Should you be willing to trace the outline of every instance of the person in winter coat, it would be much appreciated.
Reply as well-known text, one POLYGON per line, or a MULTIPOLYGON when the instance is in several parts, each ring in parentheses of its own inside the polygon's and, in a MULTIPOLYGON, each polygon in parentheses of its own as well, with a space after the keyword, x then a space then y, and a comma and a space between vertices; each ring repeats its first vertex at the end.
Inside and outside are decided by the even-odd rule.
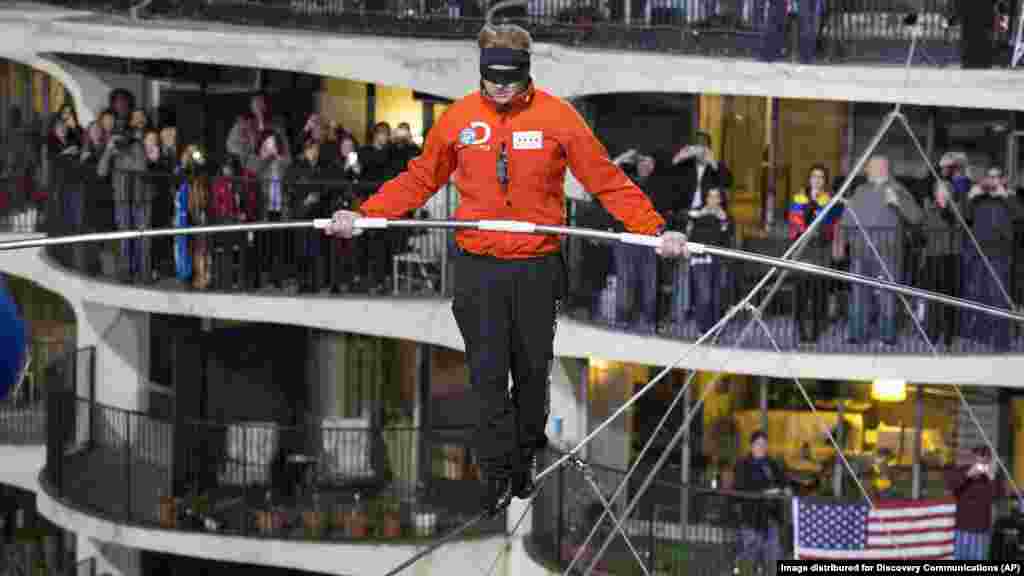
MULTIPOLYGON (((615 318, 617 322, 633 327, 639 333, 651 334, 655 332, 657 324, 658 263, 656 255, 647 247, 629 245, 618 243, 612 247, 613 265, 617 281, 616 308, 615 318)), ((634 150, 613 160, 617 165, 622 166, 625 172, 642 191, 650 197, 649 185, 656 165, 653 157, 639 154, 634 150)), ((621 229, 621 223, 616 228, 621 229)))
POLYGON ((1004 492, 1002 479, 997 479, 998 471, 991 457, 991 451, 986 445, 973 448, 969 462, 948 472, 946 480, 947 487, 957 499, 956 524, 956 533, 954 547, 954 559, 961 560, 984 561, 989 560, 992 526, 992 510, 994 501, 1002 496, 1004 492))
MULTIPOLYGON (((970 279, 968 298, 997 307, 1006 307, 1010 305, 1005 295, 1010 289, 1010 269, 1013 255, 1014 237, 1014 222, 1020 217, 1018 209, 1001 168, 994 165, 988 169, 985 179, 970 190, 964 215, 981 248, 981 255, 972 244, 968 248, 972 255, 969 261, 967 273, 970 279), (983 258, 987 258, 991 266, 986 265, 983 258)), ((969 310, 964 316, 964 328, 967 338, 990 344, 999 352, 1009 349, 1011 322, 1007 320, 969 310)))
MULTIPOLYGON (((460 220, 515 220, 561 226, 565 221, 564 183, 568 167, 590 193, 633 233, 655 235, 663 232, 664 221, 645 194, 608 158, 607 152, 572 105, 534 86, 530 76, 531 35, 521 27, 485 25, 479 36, 481 88, 451 105, 428 134, 423 153, 409 162, 408 170, 385 184, 355 212, 337 211, 326 233, 352 237, 359 217, 396 218, 420 207, 452 178, 461 198, 454 217, 460 220)), ((491 515, 504 509, 513 497, 528 498, 534 493, 535 454, 547 446, 546 428, 549 409, 549 376, 558 308, 564 296, 566 274, 558 236, 466 229, 455 232, 457 247, 453 313, 465 341, 477 416, 475 445, 483 483, 482 508, 491 515)), ((686 255, 685 235, 665 231, 658 252, 665 256, 686 255)))
MULTIPOLYGON (((330 172, 324 167, 320 156, 322 147, 320 142, 311 138, 304 143, 302 155, 288 169, 288 180, 292 190, 293 215, 300 219, 308 219, 319 218, 325 211, 324 207, 329 198, 326 179, 330 172)), ((323 235, 314 230, 304 230, 297 233, 296 252, 299 276, 299 291, 305 293, 314 291, 325 277, 326 266, 323 235)))
POLYGON ((735 491, 751 493, 750 498, 742 498, 740 504, 740 540, 736 563, 743 573, 752 573, 758 564, 762 565, 764 575, 769 576, 776 574, 776 562, 782 558, 783 553, 780 537, 784 517, 782 507, 784 502, 777 497, 790 488, 791 483, 781 465, 768 456, 768 438, 766 433, 759 430, 750 435, 751 454, 737 463, 735 491))
MULTIPOLYGON (((921 274, 921 287, 955 297, 960 295, 961 277, 961 229, 953 211, 954 193, 949 180, 941 180, 934 183, 931 196, 924 199, 922 206, 924 215, 923 232, 925 240, 921 274)), ((934 342, 942 338, 947 346, 952 346, 953 338, 959 335, 960 312, 956 307, 929 302, 924 307, 924 325, 929 339, 934 342)))
MULTIPOLYGON (((259 137, 259 159, 256 165, 262 191, 261 208, 265 221, 274 222, 289 219, 293 205, 291 193, 285 181, 285 176, 291 163, 291 158, 287 155, 286 142, 277 132, 269 131, 259 137)), ((290 254, 294 254, 294 250, 290 250, 293 238, 288 232, 270 232, 261 234, 256 237, 257 250, 262 268, 260 276, 260 283, 262 287, 279 288, 290 274, 290 254)))
MULTIPOLYGON (((719 319, 723 305, 723 287, 724 268, 719 257, 708 254, 690 257, 690 270, 692 295, 698 328, 702 334, 710 329, 719 319)), ((690 211, 686 234, 692 241, 703 244, 729 247, 732 243, 734 232, 732 222, 727 212, 723 194, 716 188, 712 188, 705 194, 705 202, 702 208, 690 211)))
MULTIPOLYGON (((907 234, 919 227, 923 219, 921 208, 903 185, 891 177, 888 158, 874 155, 869 161, 866 169, 868 181, 857 187, 852 197, 847 202, 838 227, 839 237, 835 244, 834 258, 839 261, 848 254, 852 273, 873 277, 891 278, 898 283, 904 281, 904 266, 907 234), (864 236, 865 232, 870 239, 870 244, 864 236)), ((878 336, 885 345, 896 345, 897 298, 895 294, 887 292, 880 295, 876 304, 874 289, 859 284, 851 287, 848 342, 863 343, 869 338, 870 319, 878 313, 878 336)))
MULTIPOLYGON (((834 282, 816 276, 802 275, 796 279, 796 302, 794 314, 800 340, 804 342, 814 342, 828 324, 828 303, 833 294, 834 282)), ((804 234, 833 198, 827 187, 829 181, 828 172, 824 165, 819 164, 812 167, 808 175, 807 186, 792 198, 787 214, 789 238, 794 241, 804 234)), ((834 241, 839 211, 838 206, 829 213, 802 253, 802 260, 822 266, 832 266, 831 247, 834 241)))

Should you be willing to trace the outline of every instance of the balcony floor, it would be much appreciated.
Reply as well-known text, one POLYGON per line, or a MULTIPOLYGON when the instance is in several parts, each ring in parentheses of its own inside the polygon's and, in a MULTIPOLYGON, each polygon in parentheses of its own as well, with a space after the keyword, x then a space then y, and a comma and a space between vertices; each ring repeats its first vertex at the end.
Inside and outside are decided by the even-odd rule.
MULTIPOLYGON (((84 511, 119 522, 129 519, 132 524, 159 527, 161 495, 170 493, 171 475, 169 467, 136 454, 126 464, 124 451, 108 447, 95 446, 67 456, 64 462, 64 498, 84 511)), ((288 495, 273 500, 286 519, 287 526, 266 534, 258 533, 254 524, 254 514, 261 509, 266 486, 247 490, 230 487, 219 487, 209 490, 211 515, 220 523, 219 534, 271 537, 277 539, 297 540, 308 539, 302 524, 302 512, 311 509, 312 501, 308 494, 300 497, 288 495)), ((415 500, 417 510, 444 510, 438 530, 447 530, 475 516, 477 510, 470 505, 478 500, 478 485, 472 481, 453 481, 435 480, 433 489, 415 500)), ((320 509, 330 512, 351 509, 355 501, 355 492, 343 489, 325 489, 320 492, 320 509)), ((325 533, 318 536, 317 540, 353 540, 341 528, 333 527, 325 533)), ((493 530, 495 522, 483 522, 470 534, 493 530)))

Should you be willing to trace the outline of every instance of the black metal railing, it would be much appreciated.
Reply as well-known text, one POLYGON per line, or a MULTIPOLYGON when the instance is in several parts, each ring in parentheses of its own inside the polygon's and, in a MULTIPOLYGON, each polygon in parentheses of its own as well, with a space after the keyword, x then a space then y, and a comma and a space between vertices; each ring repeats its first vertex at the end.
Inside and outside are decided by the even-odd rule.
POLYGON ((51 344, 47 342, 33 340, 30 345, 25 363, 19 374, 19 379, 8 395, 0 404, 0 445, 35 446, 42 446, 46 444, 47 430, 47 393, 55 386, 61 388, 71 384, 75 363, 87 362, 93 353, 93 348, 82 349, 75 354, 63 353, 56 357, 48 358, 46 352, 51 344))
MULTIPOLYGON (((612 540, 595 567, 595 574, 636 575, 643 574, 639 564, 643 562, 649 573, 675 575, 752 573, 745 564, 753 559, 744 548, 743 530, 775 528, 779 541, 780 559, 794 558, 793 498, 809 497, 820 503, 863 503, 863 496, 854 489, 839 499, 820 491, 826 483, 817 478, 805 483, 792 476, 787 490, 780 493, 754 493, 725 488, 712 489, 679 482, 679 468, 663 468, 635 505, 631 514, 621 521, 629 543, 621 535, 612 540)), ((608 503, 626 475, 623 470, 590 463, 587 472, 573 465, 559 467, 543 485, 534 502, 532 531, 528 539, 527 551, 535 561, 562 574, 576 558, 574 574, 583 574, 640 489, 651 468, 642 464, 630 479, 627 489, 610 504, 614 519, 604 514, 604 501, 608 503), (598 526, 594 537, 586 541, 594 526, 598 526)), ((995 540, 991 551, 991 560, 1008 561, 1019 559, 1017 530, 1024 525, 1024 508, 1015 496, 1006 496, 993 500, 995 540)), ((910 500, 910 494, 900 495, 872 492, 876 500, 910 500)), ((932 472, 944 475, 956 464, 947 461, 932 472)), ((561 454, 548 452, 545 465, 561 454)), ((950 496, 946 490, 930 497, 950 496)), ((864 476, 860 482, 870 485, 864 476)))
POLYGON ((45 405, 41 402, 26 403, 6 401, 0 404, 0 445, 14 445, 41 446, 45 444, 46 434, 46 418, 45 405))
MULTIPOLYGON (((771 0, 676 0, 641 2, 625 0, 463 0, 455 2, 442 0, 215 0, 193 3, 157 0, 142 14, 158 17, 181 17, 251 25, 322 30, 332 32, 439 38, 473 38, 487 18, 525 24, 539 41, 612 49, 651 50, 717 56, 751 56, 759 53, 765 30, 777 30, 777 21, 793 30, 790 54, 795 54, 800 31, 814 43, 818 59, 839 60, 903 61, 913 30, 905 17, 917 13, 916 28, 934 60, 957 61, 960 32, 958 18, 959 0, 926 0, 912 3, 895 0, 805 0, 799 3, 811 16, 777 14, 771 0)), ((49 0, 56 4, 100 11, 127 11, 129 3, 109 0, 49 0)), ((994 35, 996 46, 1005 47, 1009 37, 1006 28, 997 25, 994 35)))
MULTIPOLYGON (((663 473, 646 491, 623 524, 629 543, 620 535, 612 541, 595 568, 601 574, 642 574, 639 562, 643 562, 651 574, 731 574, 737 558, 739 530, 750 517, 750 509, 772 507, 778 514, 780 541, 787 558, 792 553, 789 497, 697 488, 666 480, 663 473)), ((563 572, 578 555, 575 566, 580 574, 586 569, 616 523, 608 515, 598 524, 605 509, 601 499, 609 500, 625 475, 624 471, 590 464, 591 482, 579 468, 568 466, 560 467, 545 484, 534 502, 533 526, 528 549, 535 560, 563 572), (588 544, 586 539, 595 525, 600 527, 588 544)), ((628 489, 611 504, 616 519, 620 518, 628 503, 637 493, 646 475, 641 469, 631 480, 628 489)))
MULTIPOLYGON (((330 419, 301 426, 249 422, 225 423, 165 421, 140 413, 102 405, 65 392, 56 402, 61 433, 50 436, 47 476, 55 495, 82 509, 118 522, 162 528, 281 539, 406 541, 436 536, 477 515, 481 487, 473 469, 468 430, 381 427, 356 419, 330 419)), ((496 534, 505 531, 504 516, 475 525, 471 534, 496 534)))
POLYGON ((39 191, 35 191, 34 197, 31 188, 35 188, 35 179, 28 177, 16 177, 8 175, 0 177, 0 231, 11 233, 34 233, 44 217, 40 210, 43 205, 39 191))
MULTIPOLYGON (((459 258, 452 233, 440 230, 372 231, 354 240, 332 239, 313 229, 219 235, 203 237, 169 237, 52 247, 51 253, 61 264, 84 273, 138 285, 220 291, 289 294, 385 294, 405 296, 451 297, 453 263, 459 258)), ((731 327, 718 338, 717 345, 830 353, 930 353, 930 345, 920 333, 919 324, 941 353, 995 353, 1024 350, 1024 343, 1012 323, 912 299, 907 304, 888 294, 804 275, 790 274, 764 315, 771 337, 758 328, 745 334, 731 327)), ((377 183, 323 180, 273 182, 236 178, 185 178, 164 174, 115 173, 111 183, 75 172, 92 170, 74 163, 47 204, 48 233, 58 235, 79 232, 300 218, 326 217, 336 208, 353 207, 377 189, 377 183), (268 204, 272 185, 281 205, 268 204)), ((764 265, 700 256, 687 261, 662 261, 648 249, 604 243, 573 237, 562 242, 570 278, 566 313, 575 319, 629 332, 695 340, 746 294, 768 270, 764 265)), ((859 231, 850 229, 838 252, 830 230, 803 253, 803 261, 882 278, 889 273, 900 282, 1001 307, 1007 305, 989 270, 965 237, 951 226, 919 229, 866 228, 872 243, 859 240, 859 231), (872 245, 887 262, 885 269, 877 265, 872 245)), ((1015 302, 1024 296, 1020 255, 1024 255, 1024 234, 1019 231, 1010 239, 986 245, 987 254, 1015 302)), ((738 227, 733 235, 709 240, 757 253, 780 256, 792 241, 784 232, 738 227)), ((567 211, 569 224, 594 227, 611 221, 594 202, 568 200, 567 211)), ((426 217, 452 217, 455 195, 445 188, 431 201, 426 217)))

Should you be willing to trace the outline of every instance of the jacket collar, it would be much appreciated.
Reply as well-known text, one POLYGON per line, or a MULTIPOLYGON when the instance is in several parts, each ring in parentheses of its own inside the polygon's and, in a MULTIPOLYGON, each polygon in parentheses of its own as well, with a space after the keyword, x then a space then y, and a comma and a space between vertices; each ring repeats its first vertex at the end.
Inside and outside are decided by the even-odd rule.
POLYGON ((506 104, 499 104, 489 97, 483 86, 483 82, 481 79, 480 90, 481 98, 491 109, 499 113, 505 113, 519 111, 528 107, 532 102, 535 96, 535 85, 531 79, 526 89, 506 104))

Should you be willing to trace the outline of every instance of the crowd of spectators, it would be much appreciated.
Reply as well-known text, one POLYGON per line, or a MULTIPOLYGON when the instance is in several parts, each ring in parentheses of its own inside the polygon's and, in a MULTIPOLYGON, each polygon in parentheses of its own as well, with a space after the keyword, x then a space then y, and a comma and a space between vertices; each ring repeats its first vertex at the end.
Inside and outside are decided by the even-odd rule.
MULTIPOLYGON (((65 106, 49 121, 41 158, 26 158, 25 131, 9 131, 4 159, 8 195, 45 201, 48 224, 61 234, 124 229, 318 218, 357 205, 421 152, 408 125, 376 124, 364 145, 352 133, 314 113, 300 126, 292 126, 272 111, 267 94, 257 94, 231 124, 220 160, 208 158, 201 144, 179 142, 174 114, 137 108, 132 93, 116 89, 95 122, 81 127, 72 106, 65 106), (39 164, 38 178, 25 166, 39 164)), ((942 180, 895 177, 884 157, 873 158, 846 197, 851 210, 836 204, 801 253, 804 261, 905 283, 1003 308, 1017 291, 1019 203, 1000 166, 990 166, 981 178, 972 179, 965 153, 949 152, 936 165, 942 180)), ((71 245, 63 254, 76 269, 142 284, 172 280, 194 288, 379 293, 391 285, 396 254, 410 251, 410 236, 392 231, 371 232, 357 241, 330 239, 312 230, 237 235, 191 236, 122 241, 113 251, 89 244, 71 245)), ((715 324, 742 288, 743 271, 734 263, 703 253, 683 262, 660 263, 649 250, 633 246, 578 243, 581 273, 571 296, 594 317, 643 333, 678 331, 690 324, 701 333, 715 324)), ((850 344, 897 345, 900 333, 914 332, 920 323, 931 340, 951 346, 957 337, 1008 350, 1015 333, 1008 322, 942 305, 914 301, 911 316, 894 295, 810 276, 793 278, 792 320, 799 340, 811 344, 835 327, 850 344)), ((699 131, 693 141, 668 154, 629 150, 614 159, 648 195, 671 229, 686 232, 697 243, 761 251, 738 232, 730 201, 734 178, 725 163, 715 157, 710 136, 699 131)), ((789 197, 781 241, 796 241, 830 202, 843 177, 831 177, 824 165, 815 165, 789 197)), ((575 225, 615 230, 622 229, 597 203, 577 202, 571 214, 575 225)), ((8 126, 22 126, 20 115, 13 111, 8 126)))
MULTIPOLYGON (((90 126, 80 127, 72 106, 65 106, 50 122, 45 149, 47 189, 59 197, 48 204, 48 218, 64 234, 123 229, 305 219, 326 216, 338 208, 354 206, 374 192, 377 185, 403 171, 408 161, 420 153, 407 122, 393 128, 384 121, 373 127, 369 142, 362 146, 355 135, 314 112, 301 127, 290 126, 272 111, 267 94, 252 96, 249 109, 235 119, 226 140, 224 158, 209 158, 202 143, 179 142, 175 115, 162 109, 153 114, 135 106, 133 94, 119 89, 111 94, 108 108, 90 126)), ((212 287, 309 291, 325 285, 336 291, 359 289, 378 292, 386 285, 394 252, 405 237, 388 231, 373 235, 370 242, 329 241, 313 230, 303 236, 287 233, 161 238, 123 241, 111 257, 96 248, 80 244, 68 250, 71 265, 94 274, 113 274, 125 281, 151 283, 172 279, 197 289, 212 287), (349 257, 329 258, 340 253, 349 257)))
MULTIPOLYGON (((1001 167, 991 165, 979 179, 970 179, 966 154, 952 151, 942 157, 936 169, 942 178, 903 178, 892 175, 886 156, 873 157, 844 200, 824 213, 843 178, 832 179, 824 165, 814 165, 798 189, 791 191, 785 221, 787 241, 797 241, 820 214, 824 220, 800 255, 810 263, 899 282, 1007 309, 1020 287, 1014 271, 1022 269, 1015 261, 1021 237, 1017 230, 1024 212, 1001 167)), ((661 266, 644 250, 626 246, 606 247, 588 246, 583 257, 592 314, 640 332, 653 332, 659 324, 676 328, 692 320, 701 333, 712 327, 739 293, 740 266, 703 253, 673 267, 661 266), (671 303, 658 309, 657 286, 671 286, 671 303)), ((957 337, 990 346, 997 351, 1007 351, 1015 334, 1010 323, 990 316, 934 303, 914 302, 909 314, 896 295, 803 274, 793 280, 792 315, 799 341, 811 344, 846 317, 842 337, 849 344, 898 345, 899 333, 916 332, 918 323, 932 341, 951 347, 957 337)), ((672 228, 686 232, 694 242, 725 247, 733 246, 738 237, 729 201, 733 181, 727 165, 714 158, 709 136, 699 132, 694 143, 682 146, 670 159, 630 150, 614 159, 649 196, 672 228)), ((578 211, 577 224, 617 230, 617 225, 598 205, 578 211)), ((756 250, 752 243, 740 247, 756 250)))

